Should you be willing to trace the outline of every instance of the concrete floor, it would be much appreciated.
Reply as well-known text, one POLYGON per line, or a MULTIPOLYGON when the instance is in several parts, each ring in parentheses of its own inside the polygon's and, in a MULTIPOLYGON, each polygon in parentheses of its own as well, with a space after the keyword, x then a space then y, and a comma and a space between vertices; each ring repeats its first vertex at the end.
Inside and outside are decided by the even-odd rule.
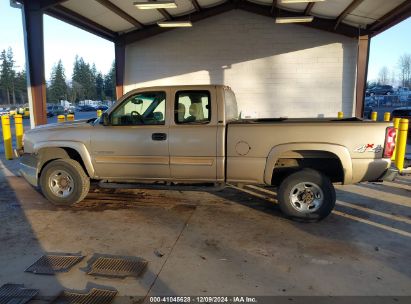
POLYGON ((337 206, 333 214, 320 223, 299 223, 283 218, 275 203, 275 193, 270 189, 247 187, 242 190, 227 188, 222 191, 140 190, 115 190, 94 188, 85 200, 71 208, 55 208, 20 177, 16 176, 16 161, 1 161, 0 170, 0 285, 7 283, 22 283, 27 287, 41 290, 37 300, 30 303, 45 303, 64 289, 84 290, 94 286, 113 287, 120 292, 114 303, 136 303, 148 295, 173 295, 208 296, 212 295, 285 296, 411 296, 411 177, 402 177, 395 183, 374 184, 370 183, 337 187, 337 206), (140 278, 112 279, 93 277, 83 272, 87 262, 94 254, 108 254, 144 257, 148 262, 148 268, 140 278), (88 256, 69 272, 53 276, 35 275, 23 271, 43 254, 52 252, 79 253, 88 256))

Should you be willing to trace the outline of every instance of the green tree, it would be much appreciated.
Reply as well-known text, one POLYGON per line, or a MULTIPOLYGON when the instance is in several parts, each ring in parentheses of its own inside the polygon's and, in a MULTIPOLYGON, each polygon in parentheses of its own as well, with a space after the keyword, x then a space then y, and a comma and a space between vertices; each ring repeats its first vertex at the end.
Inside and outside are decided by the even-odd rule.
POLYGON ((104 80, 103 76, 101 72, 97 73, 95 81, 96 92, 96 96, 98 100, 103 100, 105 96, 104 91, 104 80))
POLYGON ((21 71, 16 73, 15 80, 14 80, 16 95, 17 95, 17 99, 19 103, 23 104, 28 102, 27 87, 27 83, 26 72, 27 71, 23 70, 21 71))
POLYGON ((67 99, 67 93, 68 89, 66 81, 65 73, 63 65, 61 60, 59 60, 57 64, 53 67, 50 80, 49 93, 48 92, 49 101, 56 103, 61 100, 66 99, 67 99))
POLYGON ((13 103, 15 103, 15 99, 14 80, 15 76, 14 65, 13 53, 10 47, 7 51, 3 50, 0 55, 1 66, 0 69, 0 87, 3 91, 3 95, 6 95, 7 103, 10 104, 11 96, 13 97, 13 103))
POLYGON ((92 99, 96 99, 96 93, 95 80, 97 72, 96 71, 95 64, 91 68, 90 64, 86 63, 82 57, 76 56, 73 69, 72 84, 74 92, 76 96, 76 100, 92 99))
POLYGON ((115 80, 115 66, 114 61, 112 65, 112 66, 109 72, 109 73, 104 76, 104 93, 106 98, 109 99, 114 100, 116 99, 115 86, 116 81, 115 80))

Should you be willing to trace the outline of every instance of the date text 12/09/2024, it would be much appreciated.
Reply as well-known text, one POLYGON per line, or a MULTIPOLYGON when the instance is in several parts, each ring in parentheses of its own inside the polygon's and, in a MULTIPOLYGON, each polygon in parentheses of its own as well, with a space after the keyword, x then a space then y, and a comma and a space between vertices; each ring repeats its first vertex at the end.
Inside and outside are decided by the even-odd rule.
POLYGON ((240 296, 232 296, 228 297, 224 296, 196 296, 192 297, 188 296, 158 296, 156 297, 150 297, 149 300, 150 303, 259 303, 256 297, 240 296))

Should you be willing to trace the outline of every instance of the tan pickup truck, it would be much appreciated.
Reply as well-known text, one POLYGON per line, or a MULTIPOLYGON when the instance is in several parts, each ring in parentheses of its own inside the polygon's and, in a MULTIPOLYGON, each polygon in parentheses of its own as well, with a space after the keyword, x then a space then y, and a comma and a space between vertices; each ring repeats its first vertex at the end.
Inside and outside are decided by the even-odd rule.
POLYGON ((21 173, 33 186, 39 186, 47 199, 56 204, 71 204, 81 201, 88 193, 90 180, 113 183, 148 182, 257 184, 277 186, 278 202, 283 212, 290 217, 310 219, 320 219, 328 215, 334 207, 336 198, 333 183, 347 184, 393 178, 396 172, 390 169, 390 159, 395 143, 395 132, 390 123, 366 121, 354 118, 346 119, 295 119, 283 118, 261 119, 239 119, 235 95, 229 87, 217 85, 199 86, 175 86, 140 88, 128 93, 98 119, 40 126, 27 132, 24 139, 24 153, 21 160, 21 173))

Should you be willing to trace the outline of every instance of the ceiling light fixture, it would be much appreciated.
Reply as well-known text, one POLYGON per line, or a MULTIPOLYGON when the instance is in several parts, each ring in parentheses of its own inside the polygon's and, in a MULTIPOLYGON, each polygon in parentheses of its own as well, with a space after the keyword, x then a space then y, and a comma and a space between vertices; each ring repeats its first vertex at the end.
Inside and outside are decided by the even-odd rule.
POLYGON ((277 17, 275 21, 275 22, 280 24, 293 23, 305 23, 312 22, 314 18, 313 16, 303 16, 299 17, 277 17))
POLYGON ((322 2, 326 0, 280 0, 280 3, 283 4, 287 4, 300 3, 317 2, 322 2))
POLYGON ((133 3, 135 7, 136 7, 139 9, 158 9, 162 8, 164 9, 177 8, 175 1, 157 1, 150 0, 146 1, 138 1, 133 3))
POLYGON ((192 27, 192 25, 191 21, 160 21, 162 22, 157 22, 157 25, 161 27, 192 27))

